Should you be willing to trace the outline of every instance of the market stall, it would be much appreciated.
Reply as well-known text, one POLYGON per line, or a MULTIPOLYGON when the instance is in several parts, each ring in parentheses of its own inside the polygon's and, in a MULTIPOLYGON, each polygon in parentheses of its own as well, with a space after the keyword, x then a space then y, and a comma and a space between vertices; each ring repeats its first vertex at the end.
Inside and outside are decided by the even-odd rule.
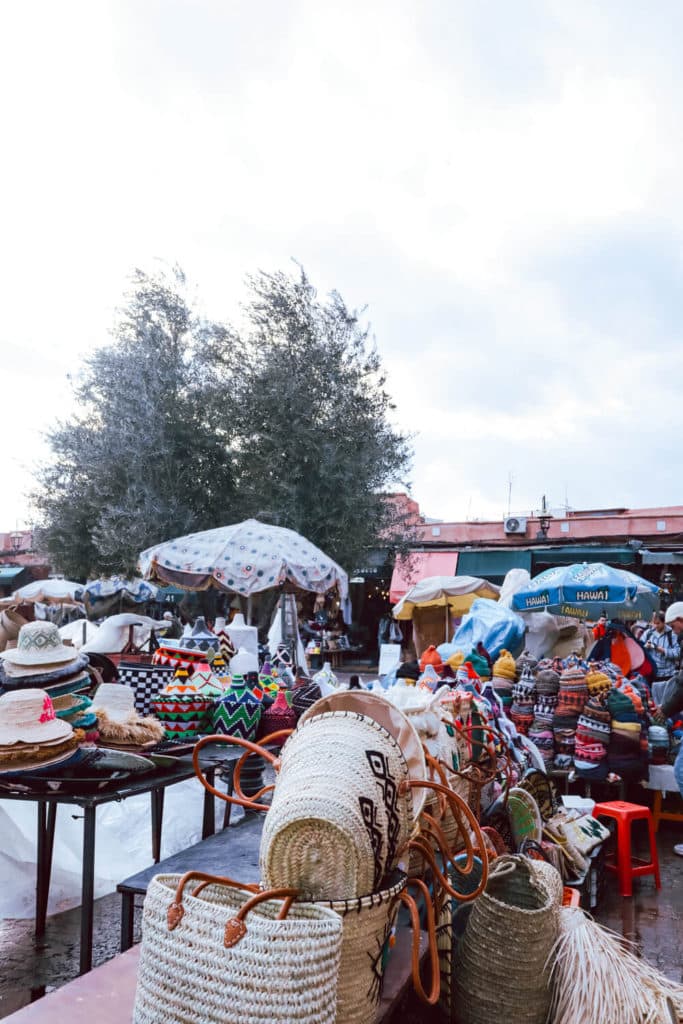
MULTIPOLYGON (((137 678, 94 688, 81 654, 53 635, 35 636, 47 623, 22 627, 16 652, 4 655, 4 692, 0 697, 0 758, 20 760, 0 777, 20 806, 25 786, 38 804, 50 802, 33 788, 47 779, 65 794, 94 750, 154 761, 127 790, 164 788, 181 770, 177 755, 190 756, 208 799, 217 798, 263 817, 259 841, 259 892, 250 878, 163 875, 147 885, 134 1021, 160 1024, 169 1004, 184 1021, 238 1023, 245 994, 278 978, 278 1002, 269 1001, 269 1020, 372 1024, 379 1019, 383 976, 398 940, 413 942, 412 985, 427 1005, 440 1005, 446 1020, 477 1024, 502 1012, 531 1024, 600 1024, 621 1021, 622 997, 630 1006, 636 988, 608 992, 597 1013, 592 998, 619 954, 654 1021, 682 1000, 681 989, 621 950, 614 939, 583 915, 601 896, 609 828, 591 814, 592 802, 561 801, 551 778, 559 757, 579 777, 603 770, 638 779, 662 756, 661 739, 648 732, 652 708, 645 683, 608 661, 588 663, 576 657, 542 661, 503 650, 493 659, 482 649, 454 651, 445 662, 433 646, 416 663, 404 663, 386 687, 376 680, 370 691, 345 689, 329 670, 309 681, 260 659, 221 628, 214 633, 202 619, 180 640, 161 640, 151 668, 158 675, 152 692, 137 678), (211 775, 218 749, 234 762, 234 787, 227 793, 211 775), (213 963, 211 986, 199 966, 205 956, 213 963), (262 784, 262 763, 272 767, 274 782, 262 784), (215 1002, 216 983, 235 997, 215 1002), (17 733, 17 702, 28 701, 17 733), (22 761, 30 745, 39 764, 22 761), (583 963, 581 985, 576 984, 576 962, 583 963)), ((114 803, 122 794, 108 780, 100 792, 114 803)))

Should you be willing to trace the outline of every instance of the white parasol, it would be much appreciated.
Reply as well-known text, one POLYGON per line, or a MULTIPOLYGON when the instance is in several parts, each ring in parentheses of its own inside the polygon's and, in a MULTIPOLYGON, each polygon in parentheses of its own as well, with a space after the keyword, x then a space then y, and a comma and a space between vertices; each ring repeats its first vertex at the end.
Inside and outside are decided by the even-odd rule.
POLYGON ((174 584, 189 590, 203 590, 211 587, 245 596, 290 584, 302 590, 323 594, 336 586, 343 601, 348 597, 348 577, 345 571, 313 544, 295 532, 286 528, 263 524, 253 518, 244 522, 182 537, 156 545, 141 553, 138 565, 145 579, 174 584))

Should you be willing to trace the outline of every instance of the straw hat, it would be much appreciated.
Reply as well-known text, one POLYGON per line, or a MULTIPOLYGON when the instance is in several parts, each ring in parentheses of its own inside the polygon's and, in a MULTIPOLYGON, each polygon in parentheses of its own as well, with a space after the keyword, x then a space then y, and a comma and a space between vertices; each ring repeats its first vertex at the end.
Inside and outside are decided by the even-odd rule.
POLYGON ((78 655, 74 648, 64 645, 57 626, 51 622, 35 621, 21 627, 18 638, 17 647, 0 652, 0 657, 8 664, 21 666, 54 666, 75 660, 78 655))
POLYGON ((37 689, 24 689, 10 692, 0 696, 0 745, 9 746, 19 743, 35 744, 56 742, 70 738, 73 734, 72 725, 57 718, 51 699, 45 691, 37 689))

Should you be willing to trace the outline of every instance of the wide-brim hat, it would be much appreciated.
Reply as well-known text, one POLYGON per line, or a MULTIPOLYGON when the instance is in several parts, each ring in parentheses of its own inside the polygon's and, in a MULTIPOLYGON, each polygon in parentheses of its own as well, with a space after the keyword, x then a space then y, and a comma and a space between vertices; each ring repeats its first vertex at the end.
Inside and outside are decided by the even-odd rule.
POLYGON ((50 697, 44 690, 34 689, 20 689, 3 694, 0 698, 0 745, 11 746, 19 743, 38 744, 68 739, 73 733, 72 725, 57 718, 50 697))
POLYGON ((57 682, 85 668, 89 661, 88 654, 79 654, 75 649, 71 647, 71 661, 65 662, 59 662, 37 666, 16 665, 10 661, 0 664, 0 683, 4 679, 11 680, 22 680, 25 685, 35 684, 37 688, 43 688, 43 684, 57 682))
POLYGON ((0 775, 21 775, 36 772, 41 772, 45 769, 64 766, 79 756, 80 748, 72 743, 66 745, 63 739, 59 744, 54 745, 55 749, 64 746, 58 753, 50 754, 51 747, 45 744, 29 745, 28 750, 35 752, 29 756, 28 751, 21 761, 14 763, 0 750, 0 775))
POLYGON ((21 666, 39 666, 48 665, 53 666, 74 660, 77 654, 74 648, 63 644, 58 628, 55 624, 43 621, 29 622, 20 629, 17 642, 17 647, 0 652, 0 658, 9 664, 21 666))

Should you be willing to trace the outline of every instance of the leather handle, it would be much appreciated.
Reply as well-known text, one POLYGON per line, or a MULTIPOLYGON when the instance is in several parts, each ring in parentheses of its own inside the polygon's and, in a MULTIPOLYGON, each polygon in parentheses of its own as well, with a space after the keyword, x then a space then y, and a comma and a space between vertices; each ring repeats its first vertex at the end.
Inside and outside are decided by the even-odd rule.
MULTIPOLYGON (((236 763, 233 772, 233 790, 238 799, 254 802, 259 800, 263 795, 274 790, 275 786, 271 784, 263 787, 257 792, 248 797, 241 790, 241 771, 249 757, 255 754, 256 750, 248 749, 239 759, 236 763)), ((262 739, 255 747, 262 748, 268 744, 281 746, 283 740, 287 739, 292 733, 294 729, 283 729, 270 734, 262 739)), ((280 767, 280 759, 269 755, 273 758, 271 762, 277 773, 280 767)), ((266 804, 259 807, 253 809, 269 810, 266 804)))
POLYGON ((430 990, 429 995, 425 992, 420 974, 420 922, 418 909, 415 899, 405 889, 399 897, 409 911, 412 929, 412 951, 411 960, 413 984, 417 995, 426 1004, 432 1006, 437 1003, 440 995, 440 974, 436 932, 435 916, 430 893, 425 883, 417 879, 410 879, 408 884, 417 886, 424 898, 426 907, 427 919, 428 948, 430 961, 430 990))
POLYGON ((280 898, 283 902, 276 920, 285 920, 293 902, 299 894, 298 890, 291 888, 280 888, 254 892, 254 886, 245 886, 227 877, 215 876, 201 872, 188 871, 179 879, 173 902, 167 912, 167 924, 169 931, 174 930, 184 917, 184 907, 182 901, 185 887, 190 880, 200 880, 202 884, 194 890, 193 895, 197 895, 207 884, 221 884, 232 888, 243 889, 255 893, 242 906, 233 918, 226 923, 224 935, 224 947, 229 948, 237 944, 246 933, 247 928, 245 920, 249 912, 262 902, 280 898))
MULTIPOLYGON (((443 793, 465 839, 466 862, 463 867, 454 861, 447 847, 439 850, 444 858, 444 871, 447 863, 458 873, 466 876, 471 873, 474 865, 474 847, 481 849, 482 876, 478 886, 472 894, 464 895, 453 890, 443 872, 438 868, 432 849, 426 841, 421 842, 419 836, 408 843, 409 848, 417 849, 428 862, 439 882, 452 897, 465 902, 472 900, 484 890, 488 876, 488 859, 484 852, 485 846, 479 825, 472 811, 460 797, 447 787, 435 782, 412 780, 407 780, 400 785, 407 788, 425 788, 443 793), (471 837, 467 828, 463 828, 461 814, 465 817, 467 823, 475 838, 471 837)), ((439 845, 446 841, 444 836, 439 845)))
MULTIPOLYGON (((194 771, 202 785, 213 795, 227 802, 252 810, 265 811, 269 809, 268 805, 256 803, 254 799, 245 797, 241 792, 236 796, 222 792, 208 782, 202 771, 199 761, 199 754, 202 749, 209 744, 222 743, 246 748, 247 754, 242 756, 246 759, 251 753, 256 753, 276 768, 279 764, 279 760, 271 752, 260 746, 242 738, 219 734, 205 737, 198 741, 194 748, 192 758, 194 771)), ((262 790, 256 795, 262 795, 262 790)))

